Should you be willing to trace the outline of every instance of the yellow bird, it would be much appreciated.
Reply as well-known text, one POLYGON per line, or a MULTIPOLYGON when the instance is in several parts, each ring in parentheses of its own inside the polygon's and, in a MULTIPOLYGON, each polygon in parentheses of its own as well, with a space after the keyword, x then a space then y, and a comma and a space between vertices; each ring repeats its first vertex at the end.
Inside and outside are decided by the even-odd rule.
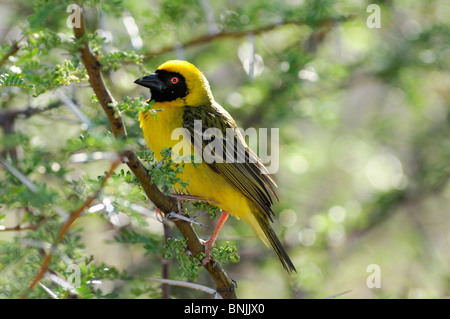
MULTIPOLYGON (((184 181, 189 183, 184 192, 204 199, 222 210, 220 219, 209 240, 204 243, 207 260, 210 256, 210 249, 229 214, 246 222, 267 246, 272 246, 283 266, 289 273, 296 270, 286 251, 277 237, 271 225, 274 216, 272 198, 276 196, 274 189, 276 185, 261 161, 247 145, 235 122, 228 112, 215 101, 206 78, 193 64, 185 61, 173 60, 164 63, 152 74, 138 79, 134 82, 151 90, 151 98, 154 102, 153 109, 161 109, 157 116, 141 112, 138 119, 148 145, 158 160, 162 160, 161 151, 166 148, 178 149, 181 156, 194 155, 201 163, 195 164, 196 160, 186 163, 183 171, 179 177, 184 181), (222 148, 207 146, 210 141, 203 136, 214 128, 214 137, 219 141, 222 148), (226 134, 231 130, 234 134, 231 143, 226 134), (213 156, 223 154, 223 159, 213 156), (237 160, 240 154, 243 160, 237 160), (180 142, 180 131, 183 137, 180 142)), ((176 192, 182 192, 181 187, 176 187, 176 192)))

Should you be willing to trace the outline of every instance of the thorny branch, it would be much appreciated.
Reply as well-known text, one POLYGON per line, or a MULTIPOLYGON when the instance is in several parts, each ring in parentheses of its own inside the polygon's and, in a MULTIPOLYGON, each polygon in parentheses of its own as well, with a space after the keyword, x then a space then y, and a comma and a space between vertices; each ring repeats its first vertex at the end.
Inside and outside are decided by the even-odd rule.
MULTIPOLYGON (((84 15, 81 14, 80 27, 74 27, 74 31, 75 37, 81 46, 80 52, 82 61, 88 73, 90 84, 110 122, 113 134, 118 138, 126 138, 126 131, 121 116, 112 106, 116 102, 106 87, 101 74, 101 66, 99 62, 90 50, 86 35, 84 15)), ((141 184, 148 198, 162 211, 168 213, 177 210, 177 202, 172 198, 163 194, 155 184, 151 183, 151 177, 146 169, 132 150, 127 150, 124 154, 126 158, 125 162, 141 184)), ((236 299, 234 282, 230 279, 218 262, 212 260, 204 266, 217 285, 217 290, 224 299, 236 299)), ((204 252, 204 247, 200 241, 191 223, 183 220, 176 220, 175 224, 187 241, 188 248, 195 257, 197 257, 204 252)))

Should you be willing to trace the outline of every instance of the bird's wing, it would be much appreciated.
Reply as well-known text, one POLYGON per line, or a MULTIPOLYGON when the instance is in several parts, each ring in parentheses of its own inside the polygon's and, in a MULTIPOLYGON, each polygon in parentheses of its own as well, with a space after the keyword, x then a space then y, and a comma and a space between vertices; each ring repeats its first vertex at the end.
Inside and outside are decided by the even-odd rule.
POLYGON ((257 156, 246 144, 244 139, 232 117, 218 104, 210 106, 185 107, 183 118, 183 126, 189 131, 191 138, 191 142, 198 153, 202 155, 202 160, 206 162, 209 167, 217 173, 221 174, 240 190, 244 195, 254 202, 267 217, 272 221, 273 212, 272 207, 273 203, 272 196, 278 199, 274 190, 276 185, 261 161, 257 156), (208 135, 212 133, 211 140, 205 139, 208 135))

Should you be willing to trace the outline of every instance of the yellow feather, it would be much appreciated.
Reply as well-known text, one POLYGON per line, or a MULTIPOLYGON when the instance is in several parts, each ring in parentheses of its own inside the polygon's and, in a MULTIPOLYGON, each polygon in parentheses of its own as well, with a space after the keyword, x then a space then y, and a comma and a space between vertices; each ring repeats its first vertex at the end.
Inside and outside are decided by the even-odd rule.
MULTIPOLYGON (((233 185, 223 176, 214 172, 206 163, 203 162, 195 168, 193 163, 186 163, 183 172, 179 176, 184 182, 189 181, 186 191, 190 194, 203 198, 239 219, 240 218, 249 225, 258 237, 268 246, 269 244, 258 223, 252 213, 252 205, 255 211, 254 205, 233 185)), ((183 126, 182 119, 182 114, 183 110, 178 103, 173 102, 155 102, 152 109, 161 109, 156 118, 148 113, 140 113, 139 119, 141 127, 148 145, 155 154, 155 156, 158 161, 162 160, 161 152, 164 148, 173 147, 177 144, 184 141, 186 143, 184 147, 191 150, 192 154, 201 157, 193 148, 189 139, 180 137, 180 140, 173 140, 171 137, 174 130, 183 126)), ((177 191, 181 191, 180 185, 175 185, 177 191)))

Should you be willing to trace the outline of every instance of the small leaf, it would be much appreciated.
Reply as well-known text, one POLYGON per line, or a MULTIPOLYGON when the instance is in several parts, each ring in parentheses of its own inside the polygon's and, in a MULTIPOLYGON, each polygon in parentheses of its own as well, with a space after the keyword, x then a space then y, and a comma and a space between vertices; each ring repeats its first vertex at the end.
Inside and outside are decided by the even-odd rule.
POLYGON ((12 74, 5 73, 0 75, 0 89, 2 89, 5 87, 18 87, 31 90, 34 87, 31 85, 26 85, 20 75, 12 74))

